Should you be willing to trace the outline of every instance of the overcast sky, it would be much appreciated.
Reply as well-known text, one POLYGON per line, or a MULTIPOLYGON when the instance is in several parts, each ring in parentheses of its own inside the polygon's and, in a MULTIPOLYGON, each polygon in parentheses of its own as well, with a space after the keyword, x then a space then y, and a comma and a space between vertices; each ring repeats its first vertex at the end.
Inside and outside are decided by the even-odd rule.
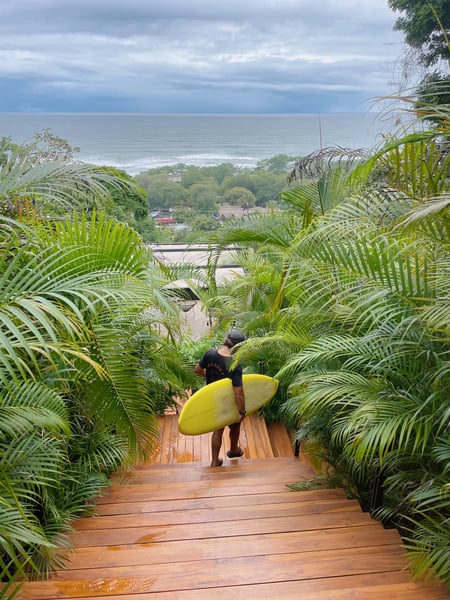
POLYGON ((385 0, 38 0, 2 0, 0 8, 0 112, 128 112, 151 113, 240 113, 364 112, 371 109, 371 99, 393 92, 396 66, 402 51, 403 36, 392 29, 397 16, 387 6, 385 0))

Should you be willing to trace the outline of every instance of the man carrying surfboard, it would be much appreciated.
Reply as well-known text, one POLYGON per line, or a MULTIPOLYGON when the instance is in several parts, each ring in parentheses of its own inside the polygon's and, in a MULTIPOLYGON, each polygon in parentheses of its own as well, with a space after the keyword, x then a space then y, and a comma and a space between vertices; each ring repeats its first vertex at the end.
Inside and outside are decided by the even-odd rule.
MULTIPOLYGON (((232 350, 235 346, 245 340, 245 336, 240 330, 232 329, 227 335, 221 348, 217 349, 213 348, 207 351, 196 365, 194 370, 196 374, 205 377, 207 384, 229 377, 232 383, 236 403, 239 413, 239 421, 229 425, 230 446, 230 450, 226 453, 229 458, 238 458, 243 455, 243 451, 239 446, 240 426, 242 419, 246 416, 245 403, 245 398, 242 377, 242 368, 239 364, 232 366, 233 361, 232 350)), ((221 466, 223 462, 219 457, 224 429, 223 427, 212 432, 211 447, 212 458, 211 467, 221 466)))

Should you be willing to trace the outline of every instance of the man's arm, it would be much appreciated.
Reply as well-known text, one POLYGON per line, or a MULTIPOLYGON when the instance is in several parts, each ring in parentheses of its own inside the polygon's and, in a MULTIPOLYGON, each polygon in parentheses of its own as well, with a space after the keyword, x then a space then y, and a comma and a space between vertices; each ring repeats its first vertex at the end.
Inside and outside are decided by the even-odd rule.
POLYGON ((245 416, 246 412, 245 411, 245 397, 244 390, 243 386, 233 386, 233 388, 236 404, 237 405, 240 416, 240 420, 242 420, 245 416))

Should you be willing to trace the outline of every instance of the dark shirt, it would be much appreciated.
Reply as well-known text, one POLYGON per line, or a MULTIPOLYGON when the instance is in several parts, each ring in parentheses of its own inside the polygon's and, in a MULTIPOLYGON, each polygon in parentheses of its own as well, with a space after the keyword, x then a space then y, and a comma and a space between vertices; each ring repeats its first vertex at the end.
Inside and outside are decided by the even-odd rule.
POLYGON ((243 385, 242 380, 242 367, 238 364, 232 369, 230 368, 233 362, 233 356, 224 356, 220 354, 217 349, 209 349, 199 361, 200 367, 206 370, 206 383, 208 384, 227 377, 231 379, 233 386, 240 387, 243 385))

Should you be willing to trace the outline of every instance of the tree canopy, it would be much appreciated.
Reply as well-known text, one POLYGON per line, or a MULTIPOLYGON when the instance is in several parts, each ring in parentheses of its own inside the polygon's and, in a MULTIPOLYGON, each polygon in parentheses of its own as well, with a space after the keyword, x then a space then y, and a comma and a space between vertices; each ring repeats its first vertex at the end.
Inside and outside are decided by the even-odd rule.
POLYGON ((450 61, 450 51, 448 35, 450 28, 450 0, 434 0, 430 1, 418 0, 388 0, 389 7, 393 10, 402 12, 395 24, 395 29, 405 33, 405 40, 408 45, 419 52, 420 63, 428 67, 434 65, 441 59, 450 61))
POLYGON ((401 13, 396 22, 394 28, 405 33, 405 41, 413 50, 417 60, 417 64, 427 69, 417 87, 415 108, 427 120, 440 124, 442 119, 439 114, 431 116, 432 111, 428 110, 424 111, 424 107, 450 105, 450 43, 449 39, 450 23, 450 0, 388 0, 389 7, 401 13))

